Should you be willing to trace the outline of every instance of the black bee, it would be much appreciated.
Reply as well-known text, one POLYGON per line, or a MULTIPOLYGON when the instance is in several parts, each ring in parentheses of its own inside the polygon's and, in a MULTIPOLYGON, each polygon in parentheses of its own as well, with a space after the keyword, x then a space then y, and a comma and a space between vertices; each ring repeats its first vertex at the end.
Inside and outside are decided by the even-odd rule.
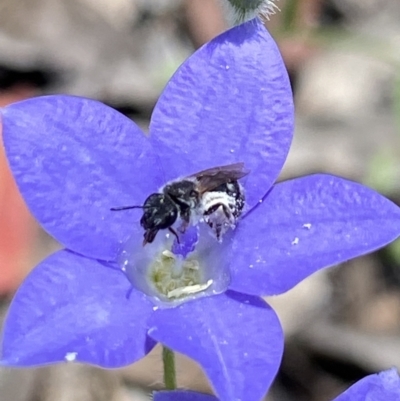
POLYGON ((245 202, 244 192, 238 180, 250 173, 244 169, 244 163, 236 163, 228 165, 211 168, 197 173, 183 179, 166 184, 160 193, 153 193, 147 198, 142 206, 127 206, 110 209, 116 211, 138 208, 144 209, 140 222, 145 231, 143 245, 153 242, 159 230, 167 229, 173 233, 179 243, 179 236, 172 227, 179 216, 183 222, 179 230, 184 233, 194 212, 213 229, 218 241, 229 227, 234 227, 243 209, 245 202))

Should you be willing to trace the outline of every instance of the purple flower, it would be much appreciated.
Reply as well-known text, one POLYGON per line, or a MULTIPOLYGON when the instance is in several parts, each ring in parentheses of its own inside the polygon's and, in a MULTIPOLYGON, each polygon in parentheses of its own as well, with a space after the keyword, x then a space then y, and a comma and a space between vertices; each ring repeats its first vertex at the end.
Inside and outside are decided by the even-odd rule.
POLYGON ((29 366, 65 361, 78 361, 110 368, 127 365, 143 357, 159 342, 194 359, 201 364, 221 401, 245 399, 257 401, 265 394, 277 371, 282 356, 283 336, 277 315, 259 296, 283 293, 314 272, 384 246, 400 235, 400 212, 398 207, 372 190, 340 178, 326 175, 313 175, 273 185, 284 163, 292 137, 293 111, 290 85, 277 47, 259 20, 254 20, 226 32, 203 47, 184 63, 169 83, 154 110, 148 138, 132 121, 99 102, 68 96, 41 97, 14 104, 2 110, 5 149, 13 174, 30 209, 45 229, 66 247, 39 264, 22 284, 12 303, 5 323, 2 346, 2 365, 29 366), (143 204, 148 195, 158 191, 168 182, 209 168, 243 161, 251 173, 241 180, 246 192, 246 209, 236 228, 227 232, 220 243, 211 236, 209 227, 201 222, 189 228, 178 245, 167 230, 160 231, 153 243, 142 246, 143 230, 139 223, 143 211, 136 209, 120 212, 110 211, 114 207, 143 204))
POLYGON ((336 397, 334 401, 396 401, 400 399, 400 378, 395 368, 375 374, 370 375, 362 379, 353 385, 347 390, 337 397, 336 397))
MULTIPOLYGON (((333 400, 334 401, 398 401, 400 398, 400 379, 396 370, 396 368, 376 374, 373 374, 363 378, 333 400)), ((154 393, 153 401, 219 401, 216 397, 191 391, 177 390, 179 391, 162 391, 154 393)))
POLYGON ((219 401, 215 396, 200 393, 192 391, 182 390, 175 391, 161 391, 153 393, 153 401, 219 401))

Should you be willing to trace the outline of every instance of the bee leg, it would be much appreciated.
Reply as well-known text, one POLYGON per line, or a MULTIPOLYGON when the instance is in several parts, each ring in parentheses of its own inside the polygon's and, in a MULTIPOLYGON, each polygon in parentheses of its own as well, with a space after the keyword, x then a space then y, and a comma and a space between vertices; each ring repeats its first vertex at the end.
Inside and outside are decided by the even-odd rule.
POLYGON ((184 220, 181 225, 180 225, 178 229, 180 233, 184 234, 185 233, 188 226, 189 226, 189 222, 188 222, 184 220))
POLYGON ((224 214, 228 221, 231 226, 234 225, 235 225, 235 217, 230 208, 225 205, 221 203, 220 205, 222 208, 224 214))
POLYGON ((205 216, 208 216, 214 213, 221 207, 223 212, 225 216, 230 222, 233 220, 233 216, 231 211, 227 206, 222 203, 218 203, 216 204, 206 211, 204 213, 205 216))
POLYGON ((212 214, 218 210, 220 206, 221 206, 223 205, 219 203, 211 207, 207 210, 204 213, 205 216, 211 215, 212 214))
POLYGON ((221 241, 221 236, 222 226, 221 224, 217 224, 215 227, 215 234, 218 241, 221 241))
POLYGON ((186 208, 188 209, 181 210, 180 216, 182 220, 182 224, 180 225, 179 230, 181 233, 185 233, 186 230, 190 223, 190 208, 186 208))
POLYGON ((168 229, 176 238, 178 244, 180 244, 179 236, 178 235, 176 231, 171 227, 168 228, 168 229))
POLYGON ((158 229, 154 230, 155 229, 151 230, 146 230, 144 234, 143 245, 144 246, 148 243, 152 243, 159 230, 158 229))
POLYGON ((230 221, 232 220, 232 214, 228 207, 227 207, 223 204, 221 204, 223 211, 227 219, 230 221))

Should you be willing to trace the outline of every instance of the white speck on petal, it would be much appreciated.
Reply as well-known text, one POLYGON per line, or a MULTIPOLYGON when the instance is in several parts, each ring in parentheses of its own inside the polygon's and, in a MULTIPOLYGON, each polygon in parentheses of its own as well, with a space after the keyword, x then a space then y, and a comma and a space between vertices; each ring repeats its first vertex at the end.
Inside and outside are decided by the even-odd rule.
POLYGON ((230 149, 230 153, 234 153, 235 152, 234 149, 230 149))
POLYGON ((254 266, 255 265, 251 264, 250 263, 249 268, 253 268, 254 266))
POLYGON ((147 335, 151 335, 150 336, 156 332, 157 332, 157 328, 153 327, 149 329, 147 333, 149 334, 147 335))
POLYGON ((311 223, 305 223, 304 225, 303 223, 303 228, 310 229, 312 225, 311 223))
POLYGON ((293 245, 297 245, 299 242, 299 238, 297 237, 295 237, 291 244, 293 245))
POLYGON ((159 309, 159 307, 158 306, 154 306, 152 309, 154 310, 152 311, 155 311, 159 309))
POLYGON ((227 71, 230 67, 228 66, 230 65, 227 65, 225 67, 227 71))
POLYGON ((67 362, 71 362, 75 361, 78 354, 77 352, 69 352, 67 353, 66 353, 65 357, 64 357, 67 362))

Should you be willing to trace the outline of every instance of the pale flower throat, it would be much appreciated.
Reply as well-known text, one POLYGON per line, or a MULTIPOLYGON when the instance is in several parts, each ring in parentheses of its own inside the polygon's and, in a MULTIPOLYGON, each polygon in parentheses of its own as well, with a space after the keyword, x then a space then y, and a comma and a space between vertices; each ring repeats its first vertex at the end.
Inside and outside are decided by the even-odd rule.
POLYGON ((215 295, 226 291, 230 281, 229 267, 226 259, 232 238, 233 229, 226 233, 222 242, 217 241, 206 224, 198 222, 198 225, 188 227, 187 231, 180 236, 180 243, 178 244, 175 237, 167 231, 160 232, 152 243, 143 247, 136 235, 132 237, 121 254, 120 263, 128 278, 134 287, 149 296, 153 301, 156 307, 172 307, 189 300, 205 296, 215 295))

